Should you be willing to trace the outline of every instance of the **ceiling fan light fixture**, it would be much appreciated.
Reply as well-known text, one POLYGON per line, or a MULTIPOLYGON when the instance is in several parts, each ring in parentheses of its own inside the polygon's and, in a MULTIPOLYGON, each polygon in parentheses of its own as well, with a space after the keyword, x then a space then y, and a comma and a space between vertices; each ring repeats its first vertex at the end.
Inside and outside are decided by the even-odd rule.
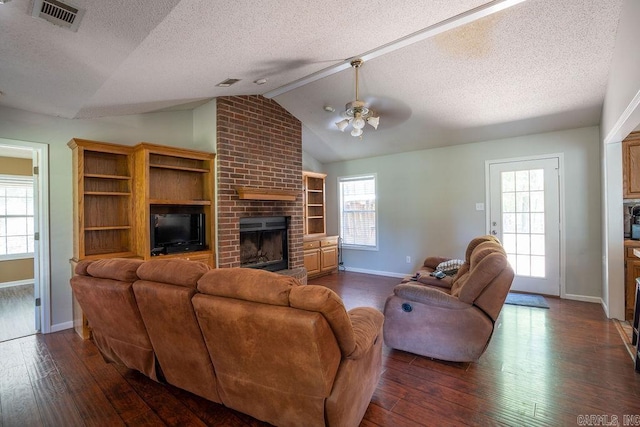
POLYGON ((374 116, 372 110, 368 108, 364 102, 359 100, 358 83, 358 70, 361 66, 363 62, 361 59, 356 59, 351 62, 351 66, 355 69, 355 100, 346 104, 343 116, 348 117, 345 119, 335 123, 340 131, 344 131, 349 124, 351 124, 353 128, 351 135, 355 137, 360 137, 363 133, 363 129, 368 122, 376 131, 379 123, 379 116, 374 116))
POLYGON ((353 127, 359 129, 363 129, 366 123, 365 121, 360 114, 357 114, 355 118, 353 119, 352 124, 353 127))
POLYGON ((349 124, 350 119, 345 119, 341 121, 335 123, 339 130, 343 132, 349 124))
POLYGON ((373 117, 368 117, 366 120, 367 123, 377 130, 377 128, 379 124, 379 117, 375 117, 371 116, 373 117))

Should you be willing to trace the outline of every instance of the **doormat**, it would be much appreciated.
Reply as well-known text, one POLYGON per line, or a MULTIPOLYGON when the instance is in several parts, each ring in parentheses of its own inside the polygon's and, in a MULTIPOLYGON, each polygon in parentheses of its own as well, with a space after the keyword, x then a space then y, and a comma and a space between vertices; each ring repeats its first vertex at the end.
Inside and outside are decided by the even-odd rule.
POLYGON ((524 306, 531 307, 544 308, 549 309, 549 306, 544 297, 540 295, 528 294, 513 293, 509 293, 505 301, 505 304, 524 306))

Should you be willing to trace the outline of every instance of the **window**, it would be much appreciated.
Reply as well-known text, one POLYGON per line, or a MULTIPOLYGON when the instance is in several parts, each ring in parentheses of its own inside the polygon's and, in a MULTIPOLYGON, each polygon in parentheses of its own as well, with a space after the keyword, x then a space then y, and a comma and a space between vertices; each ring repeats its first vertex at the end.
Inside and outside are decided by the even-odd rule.
POLYGON ((362 176, 344 177, 339 177, 340 217, 340 235, 343 240, 344 247, 364 249, 377 249, 377 215, 376 192, 376 175, 363 175, 362 176))
POLYGON ((16 259, 34 255, 34 241, 33 237, 34 225, 33 196, 33 177, 0 175, 0 259, 16 259))

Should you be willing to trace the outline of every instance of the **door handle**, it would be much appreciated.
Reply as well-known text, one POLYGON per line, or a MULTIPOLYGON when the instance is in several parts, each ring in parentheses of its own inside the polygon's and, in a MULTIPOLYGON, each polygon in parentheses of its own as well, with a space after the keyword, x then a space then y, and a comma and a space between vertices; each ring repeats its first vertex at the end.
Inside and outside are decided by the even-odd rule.
POLYGON ((496 230, 492 230, 491 233, 493 235, 497 235, 497 231, 496 230))

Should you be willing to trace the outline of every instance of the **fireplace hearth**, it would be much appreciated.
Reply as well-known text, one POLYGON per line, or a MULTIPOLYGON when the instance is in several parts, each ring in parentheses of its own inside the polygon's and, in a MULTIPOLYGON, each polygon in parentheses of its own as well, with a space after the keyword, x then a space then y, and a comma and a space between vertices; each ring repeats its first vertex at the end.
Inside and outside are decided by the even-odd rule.
POLYGON ((288 217, 281 216, 277 217, 256 217, 240 218, 240 267, 263 269, 270 271, 288 270, 288 248, 287 241, 288 217))

